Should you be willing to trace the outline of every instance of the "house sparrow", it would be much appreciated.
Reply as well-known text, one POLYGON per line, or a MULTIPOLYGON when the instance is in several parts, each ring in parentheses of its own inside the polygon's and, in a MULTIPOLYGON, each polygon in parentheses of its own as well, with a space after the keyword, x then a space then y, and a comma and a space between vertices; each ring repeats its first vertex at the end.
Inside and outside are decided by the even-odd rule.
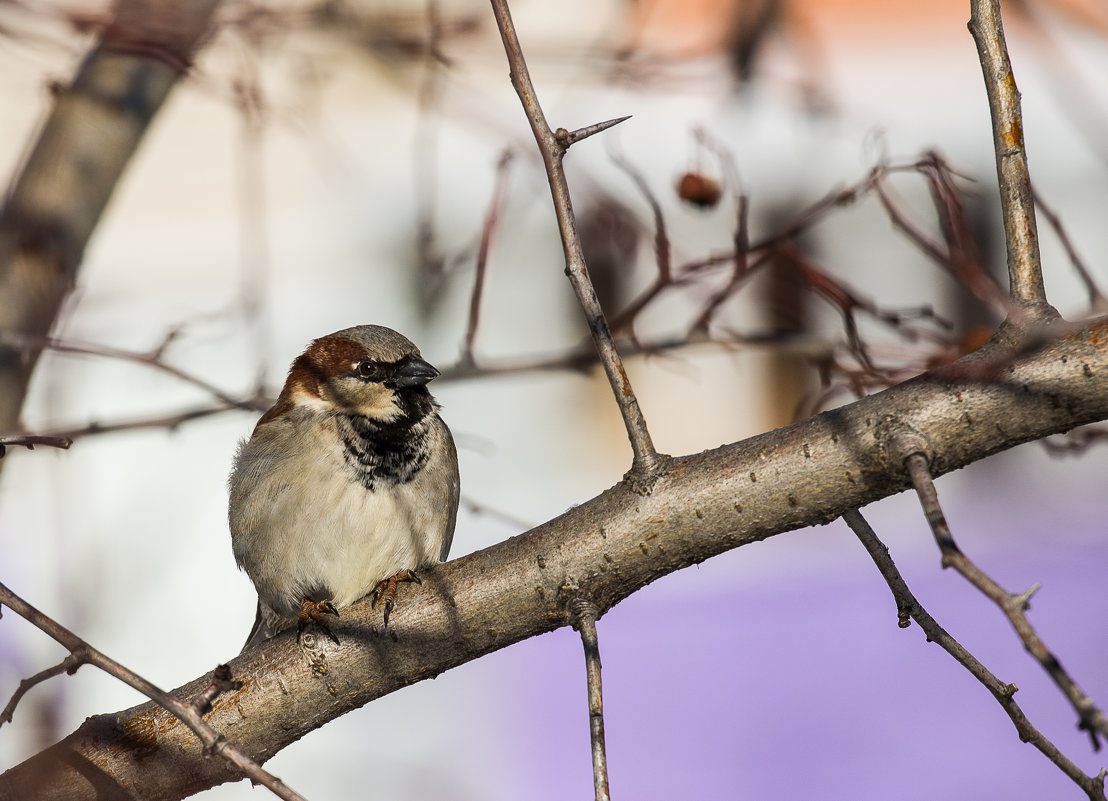
POLYGON ((369 594, 385 599, 384 620, 386 628, 398 581, 419 580, 412 570, 446 559, 453 536, 459 499, 459 476, 455 444, 426 385, 439 374, 408 339, 387 327, 367 325, 346 329, 316 340, 293 362, 277 403, 262 416, 249 439, 239 444, 230 478, 229 522, 235 560, 252 580, 259 595, 256 621, 243 650, 297 623, 301 629, 312 619, 330 633, 323 618, 369 594))

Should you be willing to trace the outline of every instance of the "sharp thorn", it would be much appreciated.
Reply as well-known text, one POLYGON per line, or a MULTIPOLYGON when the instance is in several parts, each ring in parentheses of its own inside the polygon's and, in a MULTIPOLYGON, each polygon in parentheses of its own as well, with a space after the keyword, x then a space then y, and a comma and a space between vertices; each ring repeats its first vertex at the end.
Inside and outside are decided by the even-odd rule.
POLYGON ((563 148, 567 148, 577 142, 615 126, 629 119, 632 115, 627 115, 587 126, 568 132, 563 129, 559 129, 554 134, 563 148))

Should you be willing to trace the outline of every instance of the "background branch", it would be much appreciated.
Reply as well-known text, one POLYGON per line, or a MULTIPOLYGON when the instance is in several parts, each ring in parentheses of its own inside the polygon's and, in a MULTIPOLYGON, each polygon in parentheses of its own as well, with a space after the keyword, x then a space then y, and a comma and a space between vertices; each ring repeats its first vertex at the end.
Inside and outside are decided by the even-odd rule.
MULTIPOLYGON (((60 307, 73 285, 87 243, 124 170, 173 86, 190 69, 192 54, 207 33, 218 0, 188 0, 170 5, 156 0, 119 0, 96 48, 88 55, 71 84, 56 94, 54 107, 0 212, 0 331, 43 337, 49 332, 60 307)), ((38 354, 0 344, 0 432, 17 430, 21 406, 38 354)))

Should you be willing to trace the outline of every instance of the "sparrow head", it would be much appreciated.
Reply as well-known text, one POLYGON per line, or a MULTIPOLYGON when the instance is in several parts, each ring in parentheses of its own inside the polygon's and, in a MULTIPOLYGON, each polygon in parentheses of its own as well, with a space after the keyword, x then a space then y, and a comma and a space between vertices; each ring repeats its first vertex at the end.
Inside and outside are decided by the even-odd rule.
POLYGON ((278 403, 260 422, 268 422, 296 405, 312 407, 324 411, 341 411, 366 417, 375 422, 387 424, 412 415, 417 410, 431 410, 434 406, 425 385, 438 375, 438 371, 421 357, 418 349, 410 340, 393 330, 382 326, 365 325, 342 330, 313 341, 293 363, 278 403))

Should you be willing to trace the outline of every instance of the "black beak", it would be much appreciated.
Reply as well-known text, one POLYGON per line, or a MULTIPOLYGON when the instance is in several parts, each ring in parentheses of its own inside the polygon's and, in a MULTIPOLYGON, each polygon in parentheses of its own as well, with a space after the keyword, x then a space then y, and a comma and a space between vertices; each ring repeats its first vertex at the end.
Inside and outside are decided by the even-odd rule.
POLYGON ((430 364, 418 356, 409 356, 398 366, 391 378, 385 381, 385 385, 394 389, 401 389, 424 386, 433 379, 439 375, 439 371, 430 364))

